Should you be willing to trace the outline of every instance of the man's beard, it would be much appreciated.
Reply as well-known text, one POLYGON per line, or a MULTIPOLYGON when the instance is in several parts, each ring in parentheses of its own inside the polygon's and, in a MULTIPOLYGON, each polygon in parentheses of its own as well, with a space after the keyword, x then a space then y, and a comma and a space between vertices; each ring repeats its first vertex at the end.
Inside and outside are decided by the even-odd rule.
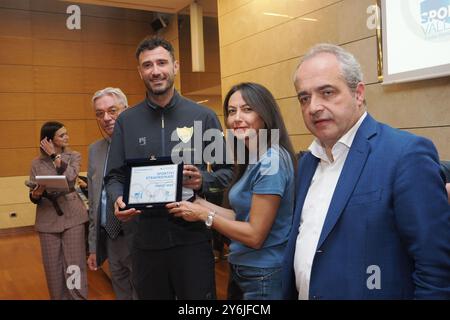
POLYGON ((171 90, 174 84, 174 78, 170 78, 170 76, 167 80, 167 84, 165 87, 158 89, 153 89, 151 86, 150 81, 146 82, 145 82, 148 92, 154 95, 162 95, 166 94, 169 90, 171 90))

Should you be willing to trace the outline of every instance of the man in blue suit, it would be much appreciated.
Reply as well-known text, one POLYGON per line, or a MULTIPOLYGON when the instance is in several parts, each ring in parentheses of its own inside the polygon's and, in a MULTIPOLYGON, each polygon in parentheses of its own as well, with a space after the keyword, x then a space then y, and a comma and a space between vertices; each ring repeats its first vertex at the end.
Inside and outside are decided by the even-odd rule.
POLYGON ((283 290, 285 299, 450 299, 450 207, 447 201, 444 183, 441 177, 437 152, 432 142, 424 138, 392 128, 373 119, 366 111, 365 92, 360 66, 353 56, 338 46, 321 44, 311 49, 304 57, 295 74, 294 82, 306 126, 316 138, 309 148, 310 152, 299 160, 295 216, 286 253, 283 274, 283 290))

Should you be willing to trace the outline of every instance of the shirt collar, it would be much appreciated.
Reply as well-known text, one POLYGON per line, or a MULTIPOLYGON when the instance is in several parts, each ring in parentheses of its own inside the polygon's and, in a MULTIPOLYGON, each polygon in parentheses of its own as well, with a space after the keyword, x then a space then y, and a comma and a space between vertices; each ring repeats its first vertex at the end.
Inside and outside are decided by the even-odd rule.
POLYGON ((178 102, 180 98, 180 96, 176 89, 174 89, 174 94, 172 98, 167 105, 163 107, 158 105, 158 104, 153 103, 148 97, 148 93, 146 93, 146 104, 154 110, 163 108, 165 109, 169 109, 175 106, 178 102))
MULTIPOLYGON (((342 151, 342 147, 347 148, 345 149, 350 149, 357 132, 360 126, 367 115, 367 111, 363 113, 363 114, 351 129, 341 137, 333 147, 332 150, 333 158, 336 160, 339 155, 342 151)), ((330 162, 326 153, 325 149, 317 138, 315 138, 311 145, 308 148, 314 156, 320 159, 325 161, 330 162)))

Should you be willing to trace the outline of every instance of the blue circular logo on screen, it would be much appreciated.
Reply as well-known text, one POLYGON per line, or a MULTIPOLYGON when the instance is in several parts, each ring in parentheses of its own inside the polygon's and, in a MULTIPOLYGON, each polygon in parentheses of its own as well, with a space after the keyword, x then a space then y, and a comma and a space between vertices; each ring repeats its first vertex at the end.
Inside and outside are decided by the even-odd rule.
POLYGON ((448 41, 450 38, 450 0, 408 0, 402 2, 402 10, 405 22, 413 33, 422 39, 441 42, 442 41, 448 41))

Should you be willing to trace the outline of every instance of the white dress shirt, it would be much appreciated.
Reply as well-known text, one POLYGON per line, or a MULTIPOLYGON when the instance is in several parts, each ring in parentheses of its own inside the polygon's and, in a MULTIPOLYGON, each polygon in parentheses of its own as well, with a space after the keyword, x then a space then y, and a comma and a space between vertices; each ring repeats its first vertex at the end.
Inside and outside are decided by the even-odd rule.
POLYGON ((296 281, 296 286, 299 293, 298 300, 307 300, 309 297, 309 290, 311 270, 319 239, 335 188, 356 133, 367 114, 366 111, 354 126, 343 136, 339 140, 332 148, 333 161, 327 157, 325 149, 317 139, 314 140, 309 149, 314 156, 320 159, 319 163, 311 182, 302 210, 299 232, 296 243, 296 247, 294 259, 294 269, 296 281))

